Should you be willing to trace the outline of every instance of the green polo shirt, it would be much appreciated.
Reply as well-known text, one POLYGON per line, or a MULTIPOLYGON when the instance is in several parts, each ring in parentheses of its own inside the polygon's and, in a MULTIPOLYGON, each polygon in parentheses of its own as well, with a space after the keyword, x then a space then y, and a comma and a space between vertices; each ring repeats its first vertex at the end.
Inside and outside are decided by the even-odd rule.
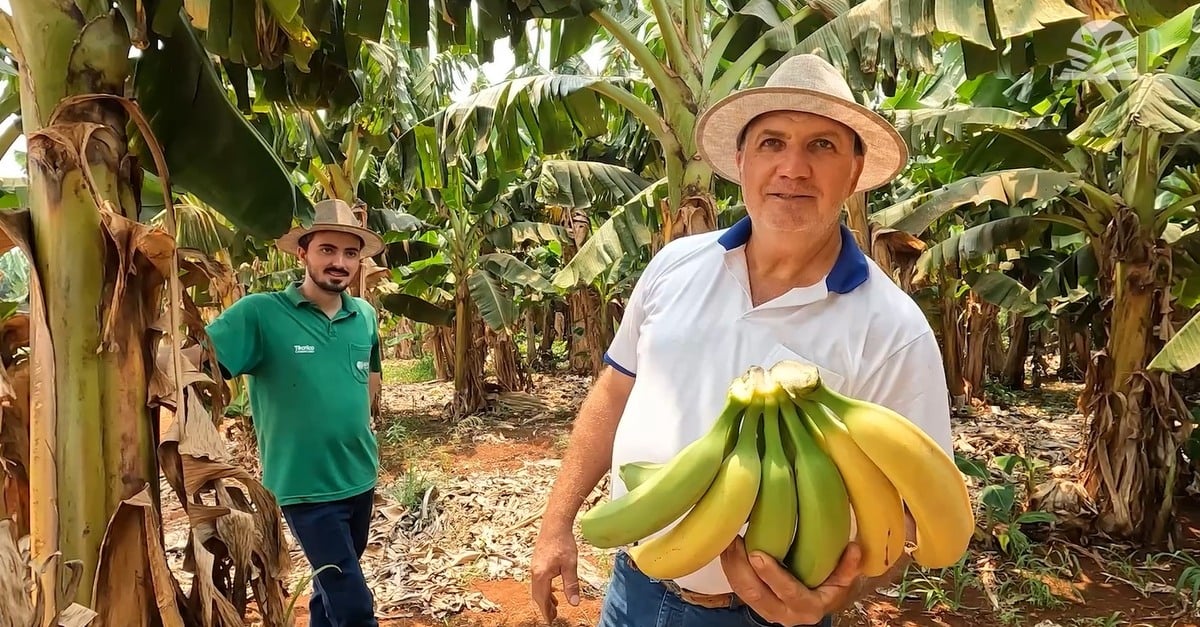
POLYGON ((365 300, 342 294, 342 308, 331 319, 301 294, 296 283, 282 291, 252 294, 239 299, 206 327, 226 378, 246 375, 265 487, 273 493, 280 505, 332 501, 360 494, 375 486, 379 465, 376 439, 370 428, 369 372, 381 372, 381 354, 374 308, 365 300))

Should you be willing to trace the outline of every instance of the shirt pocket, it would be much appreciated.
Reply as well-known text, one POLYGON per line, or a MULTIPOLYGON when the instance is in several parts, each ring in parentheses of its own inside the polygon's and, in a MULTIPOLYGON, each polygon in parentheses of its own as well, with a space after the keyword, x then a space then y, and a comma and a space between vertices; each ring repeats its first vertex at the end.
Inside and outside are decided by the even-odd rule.
POLYGON ((354 377, 359 383, 367 383, 370 366, 371 345, 350 343, 349 348, 349 366, 354 377))
POLYGON ((791 360, 817 367, 823 385, 839 393, 846 394, 846 379, 842 374, 812 360, 796 353, 782 344, 777 344, 766 356, 761 364, 764 369, 768 369, 780 361, 791 360))

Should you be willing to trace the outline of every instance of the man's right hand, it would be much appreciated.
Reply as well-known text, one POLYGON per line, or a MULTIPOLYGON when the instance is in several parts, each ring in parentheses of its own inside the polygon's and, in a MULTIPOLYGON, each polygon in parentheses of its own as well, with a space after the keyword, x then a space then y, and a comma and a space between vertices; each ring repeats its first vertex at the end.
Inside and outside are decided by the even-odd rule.
POLYGON ((557 577, 562 577, 563 591, 572 607, 580 603, 580 595, 577 571, 578 551, 577 543, 571 531, 554 531, 543 528, 537 539, 531 561, 531 587, 532 597, 548 624, 553 622, 557 616, 558 601, 553 592, 553 580, 557 577))

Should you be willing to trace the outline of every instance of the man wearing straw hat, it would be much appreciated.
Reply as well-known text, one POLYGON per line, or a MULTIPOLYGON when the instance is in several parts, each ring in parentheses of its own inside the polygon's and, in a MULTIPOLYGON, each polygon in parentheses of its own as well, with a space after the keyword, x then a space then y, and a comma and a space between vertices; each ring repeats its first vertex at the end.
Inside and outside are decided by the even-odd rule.
POLYGON ((370 424, 370 404, 381 383, 381 354, 375 310, 368 302, 344 292, 353 283, 363 261, 384 249, 380 236, 359 225, 348 205, 339 199, 318 202, 313 226, 293 229, 278 240, 278 249, 297 256, 305 268, 305 278, 281 291, 245 295, 225 311, 206 328, 225 377, 248 375, 250 400, 265 485, 277 499, 288 524, 305 553, 316 574, 309 606, 311 627, 375 627, 374 602, 358 563, 366 546, 378 468, 378 449, 370 424))
MULTIPOLYGON (((814 55, 796 55, 780 65, 764 87, 742 90, 713 105, 696 123, 699 154, 721 176, 739 184, 748 216, 727 229, 674 240, 653 257, 636 285, 605 359, 608 364, 585 399, 545 512, 532 561, 531 595, 549 621, 558 614, 551 582, 560 576, 568 603, 578 604, 577 545, 571 527, 583 502, 605 473, 610 473, 613 499, 627 492, 617 472, 622 464, 634 461, 664 462, 707 431, 721 410, 729 383, 753 364, 766 368, 788 358, 817 365, 825 382, 839 392, 883 404, 911 418, 949 452, 951 448, 949 404, 939 347, 922 311, 858 247, 852 233, 839 222, 843 203, 853 194, 883 186, 904 168, 908 151, 898 134, 884 119, 856 103, 846 81, 828 62, 814 55)), ((618 551, 599 622, 602 627, 723 627, 767 625, 832 625, 832 615, 896 575, 906 560, 880 578, 867 580, 859 574, 860 549, 852 541, 831 577, 814 589, 807 588, 769 555, 747 553, 739 537, 720 556, 696 572, 674 581, 657 581, 642 574, 627 552, 618 551)))

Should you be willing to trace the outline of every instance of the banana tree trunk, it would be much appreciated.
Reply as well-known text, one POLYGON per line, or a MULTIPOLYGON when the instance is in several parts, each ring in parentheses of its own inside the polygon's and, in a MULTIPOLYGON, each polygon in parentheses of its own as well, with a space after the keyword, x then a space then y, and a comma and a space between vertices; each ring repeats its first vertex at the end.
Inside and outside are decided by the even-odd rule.
MULTIPOLYGON (((157 302, 146 297, 151 277, 120 276, 119 253, 101 215, 106 211, 135 221, 139 211, 131 180, 138 167, 127 157, 126 115, 119 105, 97 99, 74 104, 55 120, 50 118, 65 97, 83 94, 122 94, 128 70, 129 31, 118 13, 96 4, 89 15, 72 1, 13 0, 13 26, 19 49, 22 121, 27 135, 32 263, 41 287, 47 336, 34 335, 31 349, 35 375, 32 392, 31 443, 32 557, 39 562, 60 551, 63 560, 78 560, 83 568, 75 596, 53 602, 60 608, 74 601, 91 607, 101 544, 110 518, 118 504, 150 484, 157 496, 155 441, 147 405, 147 328, 157 317, 157 302), (124 281, 125 295, 113 291, 124 281)), ((42 582, 47 585, 59 578, 53 566, 42 582)))
POLYGON ((455 419, 462 418, 485 407, 486 401, 483 385, 483 369, 486 352, 482 334, 476 334, 475 314, 472 300, 465 281, 459 281, 456 291, 456 314, 454 338, 454 398, 452 404, 451 416, 455 419))
POLYGON ((430 325, 425 333, 424 339, 425 343, 425 350, 432 355, 436 379, 443 381, 450 381, 454 379, 454 355, 453 328, 436 325, 430 325))
POLYGON ((531 380, 528 373, 521 360, 517 346, 512 336, 507 331, 493 332, 490 328, 486 328, 487 336, 487 343, 491 350, 493 366, 499 388, 505 391, 525 391, 531 388, 531 380))
POLYGON ((941 330, 944 367, 947 384, 955 406, 962 406, 966 401, 966 387, 963 374, 962 351, 963 342, 961 336, 959 319, 961 310, 958 299, 955 295, 956 280, 949 277, 943 277, 939 287, 941 314, 941 330))
POLYGON ((1012 317, 1009 348, 1001 378, 1003 384, 1011 390, 1024 390, 1025 378, 1025 363, 1028 356, 1030 340, 1028 317, 1017 315, 1012 317))
POLYGON ((968 295, 966 325, 965 360, 963 364, 963 376, 965 392, 972 400, 987 401, 984 383, 986 377, 989 351, 988 347, 993 343, 992 334, 996 326, 995 321, 999 311, 998 307, 982 299, 972 290, 968 295))
POLYGON ((558 304, 554 301, 548 301, 541 309, 542 315, 539 327, 540 336, 537 348, 537 357, 535 362, 539 368, 552 368, 554 363, 553 352, 553 344, 557 336, 558 304))
POLYGON ((415 330, 414 322, 407 318, 401 318, 397 323, 393 332, 394 336, 400 336, 393 351, 393 356, 398 359, 412 360, 420 357, 420 352, 417 344, 413 339, 413 334, 415 330))
MULTIPOLYGON (((1001 323, 1001 317, 1002 313, 998 312, 996 317, 992 321, 992 328, 990 332, 990 340, 987 347, 988 359, 988 371, 994 374, 998 374, 1003 373, 1007 355, 1003 342, 1004 336, 1003 331, 1004 327, 1001 323)), ((1011 314, 1007 318, 1012 319, 1011 314)))
POLYGON ((1079 361, 1079 354, 1076 344, 1080 337, 1070 319, 1064 316, 1056 320, 1059 360, 1060 360, 1057 375, 1062 381, 1078 381, 1083 371, 1083 365, 1086 361, 1079 361))
MULTIPOLYGON (((685 236, 712 231, 717 227, 716 204, 712 191, 713 175, 711 168, 700 159, 683 159, 681 155, 666 155, 666 163, 669 176, 668 183, 671 188, 670 201, 664 208, 664 213, 661 217, 662 231, 657 239, 664 243, 685 236), (679 173, 678 193, 675 189, 673 173, 679 173)), ((690 154, 695 154, 693 142, 684 143, 684 150, 690 150, 690 154)), ((694 115, 690 123, 694 124, 694 115)))
POLYGON ((598 373, 603 364, 603 355, 607 346, 600 342, 599 330, 601 301, 594 287, 589 285, 575 291, 568 295, 569 312, 568 343, 570 369, 573 373, 594 375, 598 373))
POLYGON ((1187 407, 1173 385, 1169 374, 1145 371, 1149 361, 1161 348, 1162 343, 1153 330, 1170 315, 1167 265, 1159 259, 1154 239, 1138 227, 1137 215, 1126 208, 1101 239, 1102 290, 1109 296, 1110 325, 1105 348, 1090 361, 1080 405, 1090 423, 1082 476, 1083 486, 1098 508, 1097 528, 1115 537, 1135 538, 1154 543, 1163 541, 1169 532, 1175 505, 1175 486, 1180 471, 1178 453, 1182 440, 1179 426, 1189 419, 1187 407))

